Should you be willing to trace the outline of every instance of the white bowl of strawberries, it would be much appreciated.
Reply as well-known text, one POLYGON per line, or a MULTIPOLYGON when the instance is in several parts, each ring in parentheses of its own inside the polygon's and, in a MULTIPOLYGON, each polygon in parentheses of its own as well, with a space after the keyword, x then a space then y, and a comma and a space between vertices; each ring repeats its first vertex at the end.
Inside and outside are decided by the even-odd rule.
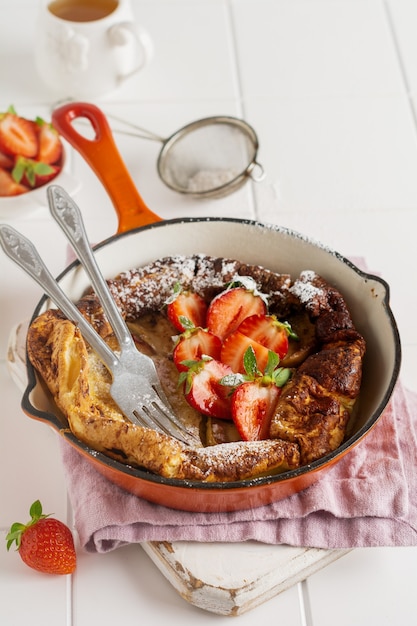
POLYGON ((19 116, 12 106, 6 112, 0 112, 0 217, 19 217, 27 213, 47 204, 47 198, 45 185, 53 181, 62 185, 73 194, 79 185, 64 169, 65 161, 65 150, 61 137, 52 124, 38 117, 32 120, 19 116))

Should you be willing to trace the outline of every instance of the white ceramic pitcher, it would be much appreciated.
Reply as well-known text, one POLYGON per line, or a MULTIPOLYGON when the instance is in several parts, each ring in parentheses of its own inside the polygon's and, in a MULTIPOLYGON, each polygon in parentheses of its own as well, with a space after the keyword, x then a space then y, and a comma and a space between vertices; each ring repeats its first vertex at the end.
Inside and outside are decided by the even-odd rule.
POLYGON ((125 80, 145 66, 152 56, 152 41, 148 33, 134 19, 130 0, 41 0, 38 15, 36 38, 35 61, 37 70, 44 83, 58 96, 64 98, 94 98, 113 91, 125 80))

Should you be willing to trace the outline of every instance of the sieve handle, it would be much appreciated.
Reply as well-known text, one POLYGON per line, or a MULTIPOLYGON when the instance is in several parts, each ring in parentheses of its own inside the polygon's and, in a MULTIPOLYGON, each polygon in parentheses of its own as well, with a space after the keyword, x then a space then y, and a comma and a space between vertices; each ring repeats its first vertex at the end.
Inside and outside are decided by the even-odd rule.
POLYGON ((93 104, 81 102, 70 102, 55 109, 52 114, 52 123, 59 133, 80 153, 90 166, 103 184, 115 208, 118 218, 118 232, 124 232, 140 226, 150 224, 161 220, 161 218, 149 209, 140 195, 123 161, 113 138, 111 129, 103 112, 93 104), (85 118, 91 123, 95 136, 91 139, 85 137, 77 131, 72 122, 78 118, 85 118))

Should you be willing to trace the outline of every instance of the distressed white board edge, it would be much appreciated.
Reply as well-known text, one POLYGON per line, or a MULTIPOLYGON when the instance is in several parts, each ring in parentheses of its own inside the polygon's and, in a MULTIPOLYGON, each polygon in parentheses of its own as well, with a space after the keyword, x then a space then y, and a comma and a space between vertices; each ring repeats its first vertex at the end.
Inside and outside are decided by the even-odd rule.
POLYGON ((176 590, 187 602, 201 609, 221 615, 233 616, 243 614, 291 587, 351 551, 349 550, 329 550, 264 544, 253 542, 231 544, 217 543, 177 542, 150 542, 141 544, 142 548, 176 590))

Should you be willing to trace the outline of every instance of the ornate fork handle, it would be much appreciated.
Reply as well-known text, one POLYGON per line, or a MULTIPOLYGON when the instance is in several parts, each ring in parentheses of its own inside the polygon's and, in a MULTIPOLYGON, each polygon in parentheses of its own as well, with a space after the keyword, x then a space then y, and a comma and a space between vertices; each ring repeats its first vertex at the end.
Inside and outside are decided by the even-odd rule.
POLYGON ((50 185, 47 190, 50 211, 55 220, 67 236, 90 279, 121 347, 134 347, 134 343, 130 333, 117 307, 99 268, 91 249, 79 207, 61 187, 56 185, 50 185))
POLYGON ((9 225, 0 225, 0 243, 6 255, 34 279, 51 299, 62 311, 66 317, 77 324, 83 335, 111 371, 118 365, 118 358, 84 317, 73 303, 66 295, 49 271, 31 241, 9 225))

